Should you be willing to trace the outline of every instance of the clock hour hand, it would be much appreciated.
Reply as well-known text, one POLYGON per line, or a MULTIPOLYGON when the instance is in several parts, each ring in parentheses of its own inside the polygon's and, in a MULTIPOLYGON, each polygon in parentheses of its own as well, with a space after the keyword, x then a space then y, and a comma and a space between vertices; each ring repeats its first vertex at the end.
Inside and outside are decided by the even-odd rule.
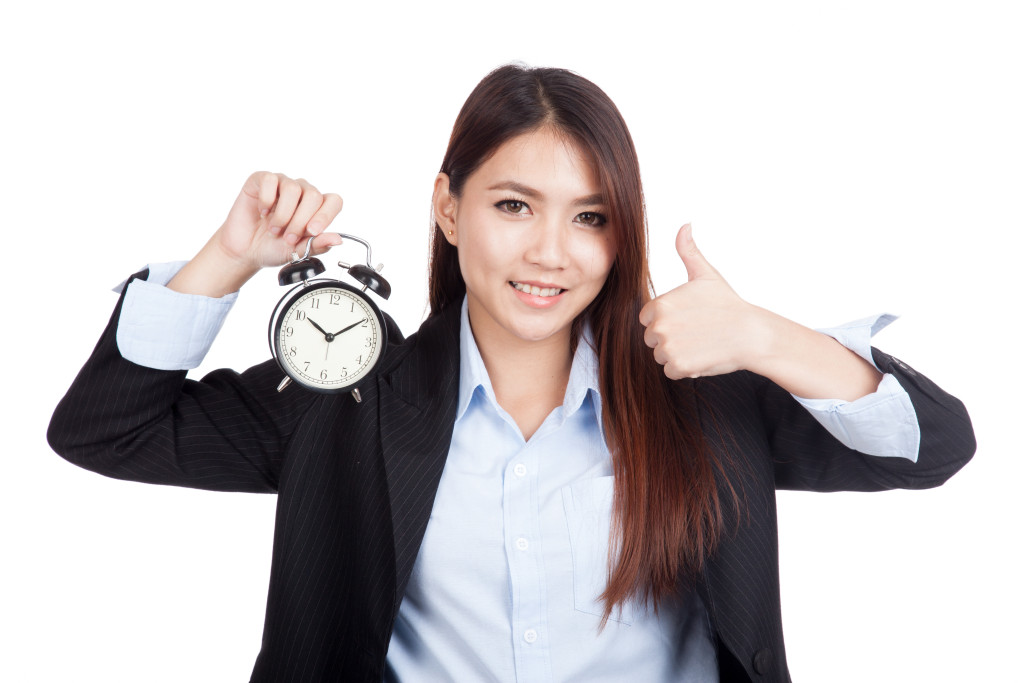
POLYGON ((331 341, 335 335, 332 335, 324 330, 324 329, 311 318, 307 317, 307 320, 324 336, 327 341, 331 341))
POLYGON ((357 326, 365 322, 368 319, 364 318, 358 321, 335 333, 334 332, 334 336, 336 337, 347 331, 352 329, 357 326))

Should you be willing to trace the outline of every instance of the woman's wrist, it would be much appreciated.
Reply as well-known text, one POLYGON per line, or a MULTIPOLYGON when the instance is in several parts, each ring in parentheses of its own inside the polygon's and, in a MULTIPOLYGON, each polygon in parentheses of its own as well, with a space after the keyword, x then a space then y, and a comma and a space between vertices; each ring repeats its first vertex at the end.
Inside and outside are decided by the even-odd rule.
POLYGON ((757 342, 756 352, 751 353, 747 369, 766 377, 793 394, 805 398, 829 398, 853 401, 876 390, 882 376, 874 366, 832 338, 764 309, 758 309, 754 338, 757 342))
POLYGON ((227 253, 214 235, 192 260, 183 267, 167 285, 168 288, 178 292, 218 298, 237 291, 258 271, 259 267, 247 263, 227 253))

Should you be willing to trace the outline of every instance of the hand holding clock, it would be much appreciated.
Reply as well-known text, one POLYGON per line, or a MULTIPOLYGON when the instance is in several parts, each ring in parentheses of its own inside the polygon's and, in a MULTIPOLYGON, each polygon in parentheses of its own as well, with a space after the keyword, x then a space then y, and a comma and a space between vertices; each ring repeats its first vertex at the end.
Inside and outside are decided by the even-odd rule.
MULTIPOLYGON (((178 292, 219 298, 236 291, 262 268, 298 261, 300 257, 291 258, 302 242, 308 242, 308 255, 318 255, 342 242, 340 234, 324 231, 342 210, 342 199, 337 194, 323 194, 305 180, 259 171, 246 180, 225 221, 190 262, 179 271, 166 286, 178 292)), ((304 279, 279 302, 272 315, 269 337, 272 353, 287 376, 279 391, 293 380, 311 390, 336 394, 350 389, 358 402, 358 383, 368 377, 382 356, 388 339, 384 317, 374 303, 358 289, 339 281, 326 278, 308 282, 304 279), (355 314, 357 306, 361 312, 360 319, 332 334, 308 315, 317 310, 320 321, 329 327, 345 325, 344 309, 355 314), (365 335, 347 335, 343 342, 335 343, 339 335, 365 323, 365 335), (331 346, 339 347, 331 355, 331 346)), ((374 276, 369 283, 355 275, 356 279, 386 298, 391 288, 369 265, 364 268, 374 276)))
POLYGON ((640 323, 645 327, 644 340, 669 378, 676 379, 723 374, 739 370, 748 370, 766 377, 791 393, 806 398, 837 398, 851 401, 875 391, 882 377, 875 367, 831 338, 742 300, 703 255, 693 241, 691 225, 686 224, 676 236, 676 249, 687 273, 688 282, 654 299, 644 306, 639 315, 640 323))
POLYGON ((180 292, 219 297, 237 290, 262 267, 279 266, 286 262, 298 243, 313 236, 312 253, 319 254, 342 242, 337 233, 323 233, 342 209, 342 198, 336 194, 323 194, 304 179, 292 179, 282 174, 256 172, 246 180, 225 221, 198 254, 169 282, 168 287, 180 292))

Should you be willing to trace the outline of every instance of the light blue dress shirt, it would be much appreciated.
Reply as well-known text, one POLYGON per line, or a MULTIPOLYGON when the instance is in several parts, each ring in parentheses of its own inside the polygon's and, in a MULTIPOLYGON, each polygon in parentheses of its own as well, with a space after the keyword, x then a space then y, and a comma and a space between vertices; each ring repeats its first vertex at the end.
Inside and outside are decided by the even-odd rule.
POLYGON ((398 617, 388 653, 388 681, 420 681, 714 681, 718 680, 715 647, 706 610, 695 592, 659 608, 658 615, 631 603, 613 613, 603 630, 598 630, 604 606, 599 599, 607 581, 613 483, 610 455, 602 435, 597 360, 587 335, 578 343, 562 405, 554 409, 527 442, 513 419, 498 403, 471 330, 464 301, 461 321, 459 398, 452 441, 425 534, 398 617))
MULTIPOLYGON (((659 609, 658 616, 632 604, 613 614, 603 631, 598 630, 602 606, 598 598, 606 583, 613 484, 610 457, 601 431, 601 405, 595 353, 584 339, 577 347, 563 404, 552 412, 528 442, 498 403, 470 329, 464 302, 460 338, 460 388, 453 438, 425 535, 395 627, 387 657, 390 680, 516 680, 520 681, 603 680, 718 680, 714 643, 704 606, 695 592, 659 609)), ((236 295, 217 299, 174 293, 164 287, 182 263, 151 266, 149 281, 135 281, 128 287, 117 332, 118 347, 125 359, 157 369, 188 369, 201 363, 236 295)), ((855 401, 796 399, 841 442, 866 454, 916 459, 920 433, 911 401, 894 376, 885 375, 876 392, 855 401)), ((824 331, 872 363, 869 337, 895 318, 880 315, 824 331)))

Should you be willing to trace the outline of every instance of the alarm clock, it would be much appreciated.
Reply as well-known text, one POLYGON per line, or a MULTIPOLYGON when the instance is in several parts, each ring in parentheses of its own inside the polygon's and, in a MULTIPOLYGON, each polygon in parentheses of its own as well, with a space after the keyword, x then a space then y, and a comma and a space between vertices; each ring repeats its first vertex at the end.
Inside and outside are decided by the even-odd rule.
POLYGON ((328 394, 351 392, 356 401, 360 403, 359 385, 373 374, 374 369, 382 359, 387 345, 387 331, 383 314, 366 292, 370 291, 387 300, 392 292, 389 284, 380 274, 381 266, 371 267, 371 249, 368 242, 354 235, 341 234, 342 238, 364 244, 367 252, 367 264, 349 265, 341 261, 338 265, 363 287, 359 288, 336 279, 315 277, 325 272, 324 264, 310 254, 313 237, 307 241, 305 253, 300 259, 296 252, 279 273, 278 280, 282 286, 295 285, 280 300, 272 313, 268 331, 271 353, 286 376, 278 387, 279 392, 293 382, 311 391, 328 394))

